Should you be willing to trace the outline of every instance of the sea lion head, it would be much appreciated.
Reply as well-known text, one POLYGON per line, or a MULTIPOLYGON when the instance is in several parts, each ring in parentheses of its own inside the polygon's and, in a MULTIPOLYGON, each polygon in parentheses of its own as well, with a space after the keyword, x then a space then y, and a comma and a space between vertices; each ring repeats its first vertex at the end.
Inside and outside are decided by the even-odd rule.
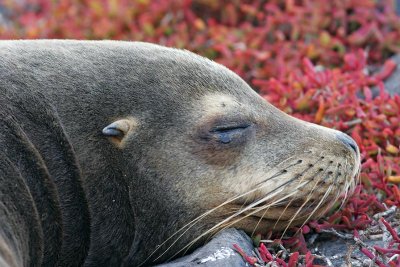
POLYGON ((117 103, 119 114, 108 117, 103 130, 104 138, 109 144, 109 148, 119 161, 114 161, 128 182, 130 203, 135 215, 135 241, 126 260, 127 264, 162 262, 193 248, 199 243, 224 228, 235 227, 243 229, 249 233, 265 230, 284 230, 289 226, 300 225, 313 218, 318 218, 343 195, 349 195, 355 186, 360 166, 360 155, 356 143, 344 133, 297 119, 286 114, 274 107, 254 91, 238 76, 226 68, 209 60, 185 51, 154 46, 142 61, 131 89, 126 89, 122 100, 117 103))

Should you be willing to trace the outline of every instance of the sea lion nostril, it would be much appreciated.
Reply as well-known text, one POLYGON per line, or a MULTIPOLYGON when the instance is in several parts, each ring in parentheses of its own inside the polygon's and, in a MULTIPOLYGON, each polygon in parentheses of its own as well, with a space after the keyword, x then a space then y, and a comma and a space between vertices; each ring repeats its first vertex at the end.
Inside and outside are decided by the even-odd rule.
POLYGON ((358 147, 356 143, 351 137, 346 134, 342 133, 340 133, 336 135, 338 139, 348 147, 352 149, 355 153, 358 153, 358 147))

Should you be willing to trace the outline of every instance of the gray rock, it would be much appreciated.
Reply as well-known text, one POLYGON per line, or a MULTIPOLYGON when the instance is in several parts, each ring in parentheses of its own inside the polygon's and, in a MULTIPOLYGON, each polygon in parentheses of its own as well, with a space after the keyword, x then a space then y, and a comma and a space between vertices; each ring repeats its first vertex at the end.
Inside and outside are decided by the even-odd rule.
POLYGON ((191 254, 178 259, 169 263, 158 265, 158 267, 189 267, 193 266, 206 267, 238 267, 251 266, 245 262, 241 255, 235 251, 232 244, 238 244, 247 255, 253 255, 252 252, 254 248, 252 241, 243 231, 231 228, 223 231, 218 234, 208 243, 202 247, 196 250, 191 254))
MULTIPOLYGON (((313 244, 308 246, 311 252, 315 255, 321 255, 324 259, 328 259, 332 265, 329 266, 348 266, 348 262, 352 266, 356 267, 359 266, 364 266, 365 263, 372 264, 371 260, 360 251, 358 246, 356 246, 354 240, 346 240, 336 237, 332 235, 324 234, 320 234, 317 239, 313 244)), ((385 243, 381 240, 364 240, 364 244, 370 247, 375 246, 385 247, 385 243)), ((325 260, 320 263, 326 263, 326 260, 325 260)))

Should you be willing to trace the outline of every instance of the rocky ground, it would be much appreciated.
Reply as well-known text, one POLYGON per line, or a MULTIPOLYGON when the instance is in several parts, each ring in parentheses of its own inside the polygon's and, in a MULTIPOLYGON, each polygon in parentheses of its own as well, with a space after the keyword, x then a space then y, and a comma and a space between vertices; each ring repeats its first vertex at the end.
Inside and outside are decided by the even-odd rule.
MULTIPOLYGON (((374 250, 374 246, 385 247, 390 240, 390 234, 386 228, 378 221, 380 217, 385 217, 387 221, 390 221, 393 228, 400 232, 400 211, 394 207, 387 212, 375 215, 376 222, 368 229, 364 231, 360 231, 360 237, 356 238, 351 234, 344 232, 338 232, 334 230, 329 230, 319 233, 315 233, 307 236, 307 244, 315 258, 314 263, 323 266, 375 266, 372 260, 359 250, 365 248, 370 250, 374 250)), ((259 262, 254 266, 277 266, 272 263, 266 263, 262 261, 258 251, 254 246, 252 240, 242 231, 234 229, 227 229, 218 234, 207 244, 191 254, 170 263, 159 265, 161 267, 176 267, 193 266, 216 267, 232 267, 251 266, 236 250, 233 245, 236 244, 247 254, 258 258, 259 262)), ((290 254, 290 252, 282 248, 282 253, 290 254)))

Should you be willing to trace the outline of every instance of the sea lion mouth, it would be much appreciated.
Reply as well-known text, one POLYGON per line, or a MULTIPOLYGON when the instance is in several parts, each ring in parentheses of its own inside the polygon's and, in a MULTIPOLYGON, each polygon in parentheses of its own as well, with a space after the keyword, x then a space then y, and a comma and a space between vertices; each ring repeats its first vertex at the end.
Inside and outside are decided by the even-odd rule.
POLYGON ((243 213, 243 217, 249 216, 256 217, 262 220, 280 220, 290 220, 294 214, 298 213, 298 217, 306 216, 312 213, 321 206, 327 205, 324 203, 321 205, 318 200, 294 199, 286 202, 273 205, 268 205, 268 203, 265 203, 254 206, 252 209, 243 213))
MULTIPOLYGON (((330 172, 328 176, 320 172, 321 176, 309 176, 312 178, 303 181, 307 187, 303 188, 300 186, 296 187, 297 193, 290 196, 286 196, 284 191, 272 198, 264 197, 267 200, 262 202, 255 200, 250 202, 237 202, 238 218, 247 221, 248 225, 245 225, 245 231, 249 231, 255 221, 254 229, 262 230, 262 225, 273 226, 273 230, 287 230, 288 227, 303 224, 312 219, 320 218, 338 201, 344 203, 355 187, 357 183, 361 165, 356 162, 353 168, 342 172, 338 170, 336 173, 329 171, 325 171, 325 173, 330 172), (318 178, 321 181, 314 181, 318 178)), ((258 195, 257 199, 264 198, 258 195)))
POLYGON ((271 221, 272 220, 287 221, 292 219, 294 214, 298 213, 297 218, 306 217, 314 212, 319 207, 318 203, 313 203, 309 205, 303 205, 304 201, 295 204, 291 203, 286 205, 278 205, 274 207, 268 208, 264 210, 255 212, 255 213, 251 212, 246 214, 251 216, 256 217, 262 220, 267 220, 271 221))

